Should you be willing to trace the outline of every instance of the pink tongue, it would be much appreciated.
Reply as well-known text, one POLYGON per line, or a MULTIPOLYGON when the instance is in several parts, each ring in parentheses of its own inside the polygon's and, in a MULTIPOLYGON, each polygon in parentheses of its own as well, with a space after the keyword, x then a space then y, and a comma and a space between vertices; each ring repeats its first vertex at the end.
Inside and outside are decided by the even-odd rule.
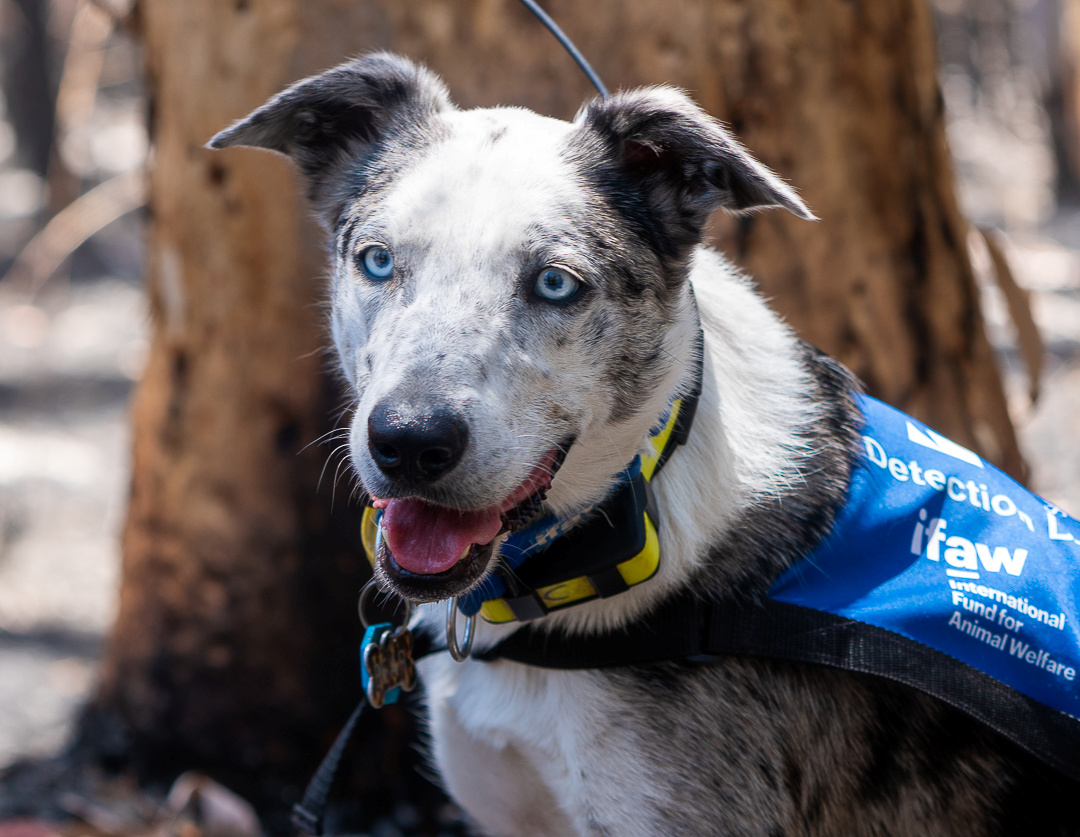
POLYGON ((388 546, 399 566, 412 573, 427 575, 443 572, 453 567, 467 547, 473 544, 486 544, 492 541, 501 529, 500 511, 498 507, 465 512, 438 506, 413 498, 386 501, 381 521, 388 546))

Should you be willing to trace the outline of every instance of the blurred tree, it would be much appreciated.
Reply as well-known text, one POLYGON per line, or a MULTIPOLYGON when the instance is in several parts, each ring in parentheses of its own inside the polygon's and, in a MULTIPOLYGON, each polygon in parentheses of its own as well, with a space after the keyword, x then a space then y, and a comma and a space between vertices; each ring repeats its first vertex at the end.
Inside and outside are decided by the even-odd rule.
POLYGON ((54 68, 49 55, 48 23, 49 0, 13 0, 4 39, 9 43, 4 52, 4 93, 9 117, 13 125, 18 143, 19 163, 43 176, 47 173, 53 137, 56 88, 54 68))
POLYGON ((1051 126, 1051 136, 1057 168, 1058 198, 1062 201, 1080 201, 1080 0, 1052 0, 1052 30, 1047 33, 1048 43, 1049 82, 1047 86, 1046 107, 1051 126))
MULTIPOLYGON (((528 13, 512 0, 365 0, 186 0, 141 0, 139 10, 149 63, 155 155, 148 287, 155 334, 149 362, 134 405, 134 470, 119 614, 109 644, 101 689, 85 726, 87 743, 142 765, 188 763, 281 774, 310 767, 317 740, 356 696, 354 598, 362 580, 354 511, 316 485, 327 452, 309 444, 331 428, 334 386, 328 382, 320 310, 320 246, 285 160, 249 151, 208 152, 203 142, 297 77, 374 47, 398 49, 441 72, 462 106, 513 102, 566 118, 593 92, 569 59, 528 13)), ((846 0, 703 0, 667 5, 647 0, 552 0, 546 4, 613 87, 668 81, 686 87, 710 111, 731 123, 753 152, 796 185, 823 221, 810 225, 776 212, 715 225, 718 243, 750 270, 796 329, 850 365, 875 392, 1019 475, 1023 468, 980 315, 944 140, 930 20, 923 0, 851 3, 846 0)))

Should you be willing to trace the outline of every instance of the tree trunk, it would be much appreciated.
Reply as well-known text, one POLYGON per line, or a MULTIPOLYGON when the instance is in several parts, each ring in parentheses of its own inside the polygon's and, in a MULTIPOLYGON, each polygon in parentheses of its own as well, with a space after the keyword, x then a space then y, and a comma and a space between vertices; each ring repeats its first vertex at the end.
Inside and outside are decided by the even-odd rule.
MULTIPOLYGON (((359 0, 141 0, 141 17, 150 68, 155 156, 148 283, 154 331, 152 354, 134 406, 135 458, 120 610, 109 644, 102 686, 92 717, 124 730, 129 754, 271 772, 309 765, 321 737, 356 696, 354 597, 363 578, 354 512, 341 499, 331 513, 331 475, 316 489, 326 450, 310 444, 332 426, 333 391, 324 369, 319 246, 285 161, 246 150, 207 152, 202 143, 290 81, 370 48, 392 48, 425 62, 444 76, 462 106, 512 103, 568 118, 593 91, 565 54, 524 9, 512 1, 359 0)), ((930 21, 922 0, 867 3, 711 0, 661 7, 651 0, 551 0, 546 5, 613 88, 665 81, 687 87, 709 111, 731 123, 754 153, 797 186, 822 221, 812 225, 776 211, 740 221, 718 220, 717 238, 801 333, 852 366, 871 390, 1017 474, 1022 470, 995 363, 984 335, 944 141, 930 21)))
POLYGON ((47 28, 49 5, 45 0, 15 0, 9 19, 12 31, 3 33, 9 43, 3 58, 4 68, 3 81, 8 113, 17 139, 19 163, 43 176, 47 173, 54 132, 54 113, 56 94, 53 67, 49 59, 50 45, 47 28))
POLYGON ((1050 122, 1052 145, 1057 166, 1057 189, 1059 202, 1080 200, 1080 0, 1057 0, 1051 6, 1055 13, 1051 32, 1047 33, 1050 41, 1049 82, 1045 104, 1050 122))
POLYGON ((123 573, 119 612, 107 646, 100 691, 83 724, 83 742, 111 762, 132 763, 143 773, 168 773, 195 764, 224 770, 235 786, 255 774, 303 780, 357 695, 356 648, 360 637, 355 598, 368 573, 358 546, 359 518, 347 501, 347 475, 339 481, 336 457, 322 470, 339 439, 318 445, 344 403, 324 353, 320 242, 286 160, 248 152, 210 152, 203 145, 215 132, 299 76, 353 50, 348 33, 362 30, 365 18, 342 2, 147 0, 138 7, 149 66, 152 134, 155 140, 147 282, 153 337, 149 360, 133 405, 134 447, 132 489, 123 545, 123 573))

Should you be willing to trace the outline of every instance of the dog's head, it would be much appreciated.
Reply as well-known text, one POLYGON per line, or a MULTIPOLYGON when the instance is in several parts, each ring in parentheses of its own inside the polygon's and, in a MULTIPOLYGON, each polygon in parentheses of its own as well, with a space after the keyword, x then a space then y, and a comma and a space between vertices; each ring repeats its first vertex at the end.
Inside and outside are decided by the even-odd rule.
POLYGON ((411 599, 435 600, 462 593, 483 578, 499 535, 535 508, 545 492, 553 509, 563 512, 602 497, 689 373, 697 323, 686 274, 710 213, 721 206, 736 213, 774 205, 811 217, 799 198, 681 92, 663 87, 634 90, 586 105, 572 124, 513 107, 464 111, 453 107, 441 82, 428 71, 398 57, 378 53, 297 83, 212 140, 210 146, 253 145, 286 154, 299 165, 320 218, 332 236, 332 329, 342 368, 356 394, 350 454, 364 488, 383 511, 384 544, 376 568, 383 581, 411 599))

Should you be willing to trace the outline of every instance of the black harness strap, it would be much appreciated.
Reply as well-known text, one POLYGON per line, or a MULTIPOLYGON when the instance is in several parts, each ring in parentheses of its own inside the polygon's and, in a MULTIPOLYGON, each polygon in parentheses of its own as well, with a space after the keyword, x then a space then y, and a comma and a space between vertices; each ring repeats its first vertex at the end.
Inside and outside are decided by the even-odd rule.
POLYGON ((303 833, 310 835, 321 835, 327 802, 343 755, 347 748, 357 724, 366 705, 366 699, 361 699, 309 782, 301 801, 293 807, 291 818, 292 824, 303 833))
MULTIPOLYGON (((291 821, 294 827, 304 834, 316 837, 323 834, 324 818, 330 795, 342 759, 352 739, 359 720, 368 704, 362 692, 360 700, 307 785, 302 800, 294 805, 291 814, 291 821)), ((413 635, 413 657, 417 660, 437 652, 446 651, 445 647, 437 647, 426 634, 419 632, 413 635)))
POLYGON ((729 655, 760 657, 817 664, 891 679, 934 697, 985 724, 1058 771, 1080 781, 1080 721, 1020 693, 980 671, 941 652, 887 630, 817 610, 769 600, 762 603, 743 601, 709 602, 685 594, 668 600, 646 617, 616 632, 576 638, 525 627, 476 658, 491 662, 502 659, 545 668, 570 670, 639 665, 668 661, 708 663, 729 655))

